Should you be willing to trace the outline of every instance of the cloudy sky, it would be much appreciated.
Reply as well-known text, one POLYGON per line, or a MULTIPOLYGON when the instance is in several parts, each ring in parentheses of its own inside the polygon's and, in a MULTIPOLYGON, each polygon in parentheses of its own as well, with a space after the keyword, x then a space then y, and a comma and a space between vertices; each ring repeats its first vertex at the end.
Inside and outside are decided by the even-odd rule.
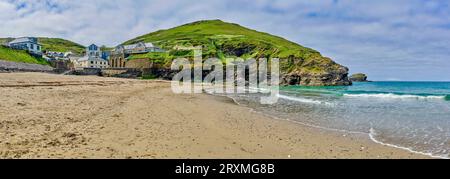
POLYGON ((350 68, 352 72, 363 72, 368 74, 372 80, 419 80, 450 81, 450 2, 446 0, 293 0, 198 0, 194 1, 186 0, 0 0, 0 37, 43 36, 65 38, 86 45, 91 43, 113 46, 136 36, 202 19, 221 19, 225 21, 237 23, 258 30, 281 36, 305 46, 313 48, 325 55, 350 68))

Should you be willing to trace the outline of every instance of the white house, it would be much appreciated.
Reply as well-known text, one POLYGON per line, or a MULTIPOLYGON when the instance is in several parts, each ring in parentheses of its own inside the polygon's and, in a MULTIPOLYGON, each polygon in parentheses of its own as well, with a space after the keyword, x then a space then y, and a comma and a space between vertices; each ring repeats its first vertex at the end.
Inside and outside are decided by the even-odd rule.
POLYGON ((93 68, 100 68, 100 69, 109 67, 109 64, 107 60, 101 58, 101 54, 102 54, 100 49, 97 45, 93 44, 89 46, 88 46, 86 50, 86 55, 74 61, 71 62, 73 62, 76 69, 93 68))
POLYGON ((113 51, 113 53, 117 53, 134 54, 144 53, 153 52, 163 52, 165 51, 151 43, 147 43, 139 42, 139 43, 128 45, 120 45, 116 47, 113 51))
POLYGON ((42 47, 38 42, 37 38, 33 37, 20 37, 22 38, 18 38, 8 43, 7 46, 8 46, 13 49, 24 50, 26 50, 30 52, 31 53, 41 55, 42 47))
POLYGON ((59 52, 47 51, 45 55, 49 57, 58 58, 64 58, 64 52, 59 52))
POLYGON ((74 65, 76 69, 93 68, 101 68, 99 69, 108 68, 109 66, 108 61, 105 60, 101 58, 97 57, 83 57, 79 59, 78 59, 74 65))
POLYGON ((113 68, 123 68, 126 66, 127 60, 126 60, 130 55, 137 54, 142 54, 152 52, 165 52, 164 50, 156 46, 152 43, 147 43, 139 42, 139 43, 128 45, 120 45, 111 51, 110 57, 109 62, 110 60, 110 66, 113 68))

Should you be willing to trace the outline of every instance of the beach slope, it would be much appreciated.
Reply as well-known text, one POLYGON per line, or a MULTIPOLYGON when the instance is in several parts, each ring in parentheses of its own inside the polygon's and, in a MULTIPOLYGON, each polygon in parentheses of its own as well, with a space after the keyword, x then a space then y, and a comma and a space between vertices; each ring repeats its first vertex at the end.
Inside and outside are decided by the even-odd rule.
POLYGON ((0 158, 164 158, 332 158, 425 158, 425 156, 419 155, 373 143, 366 135, 357 135, 325 130, 304 126, 286 121, 275 119, 252 112, 247 108, 239 106, 229 99, 202 94, 192 95, 178 95, 171 92, 170 83, 159 81, 149 81, 93 77, 67 76, 38 73, 5 73, 0 76, 0 158))

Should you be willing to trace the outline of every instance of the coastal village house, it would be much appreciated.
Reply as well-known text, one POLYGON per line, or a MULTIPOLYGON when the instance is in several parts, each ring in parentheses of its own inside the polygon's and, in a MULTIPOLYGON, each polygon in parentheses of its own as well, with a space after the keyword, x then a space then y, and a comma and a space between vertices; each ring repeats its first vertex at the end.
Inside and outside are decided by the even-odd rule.
MULTIPOLYGON (((74 53, 69 51, 70 52, 62 52, 48 51, 44 51, 43 54, 43 58, 47 60, 48 61, 61 60, 65 61, 69 61, 70 57, 74 56, 75 55, 74 53)), ((81 58, 80 56, 79 58, 81 58)))
POLYGON ((86 54, 85 56, 78 59, 75 59, 71 60, 74 65, 75 69, 94 68, 102 69, 104 68, 108 68, 109 66, 109 64, 107 60, 101 58, 102 54, 101 50, 100 49, 97 45, 93 44, 89 46, 88 46, 86 50, 86 54))
POLYGON ((143 54, 151 52, 163 52, 165 51, 156 46, 152 43, 145 43, 141 42, 136 44, 128 45, 120 45, 113 49, 110 55, 110 64, 112 68, 126 68, 126 63, 128 59, 127 59, 130 55, 137 54, 143 54))
POLYGON ((33 37, 22 37, 20 38, 14 39, 14 40, 8 43, 7 42, 7 46, 13 49, 22 50, 27 50, 29 53, 37 55, 41 55, 42 54, 41 49, 42 51, 42 47, 38 42, 37 38, 33 37))

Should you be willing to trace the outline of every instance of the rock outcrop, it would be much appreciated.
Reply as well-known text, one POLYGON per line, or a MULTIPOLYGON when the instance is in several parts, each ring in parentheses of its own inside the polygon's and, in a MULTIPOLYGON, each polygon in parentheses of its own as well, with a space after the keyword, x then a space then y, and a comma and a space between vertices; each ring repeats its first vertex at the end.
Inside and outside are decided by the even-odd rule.
POLYGON ((359 73, 351 75, 349 79, 354 82, 370 82, 366 79, 368 79, 367 75, 362 73, 359 73))
POLYGON ((308 73, 295 73, 286 74, 281 76, 281 85, 290 85, 313 86, 347 86, 352 84, 352 83, 348 78, 348 68, 346 67, 342 67, 342 68, 337 70, 327 71, 327 73, 320 74, 308 73))
POLYGON ((319 54, 314 54, 316 55, 309 60, 303 60, 299 59, 293 60, 281 61, 281 85, 291 85, 314 86, 345 86, 353 84, 348 78, 348 73, 349 69, 346 67, 338 64, 329 58, 323 57, 319 54))

